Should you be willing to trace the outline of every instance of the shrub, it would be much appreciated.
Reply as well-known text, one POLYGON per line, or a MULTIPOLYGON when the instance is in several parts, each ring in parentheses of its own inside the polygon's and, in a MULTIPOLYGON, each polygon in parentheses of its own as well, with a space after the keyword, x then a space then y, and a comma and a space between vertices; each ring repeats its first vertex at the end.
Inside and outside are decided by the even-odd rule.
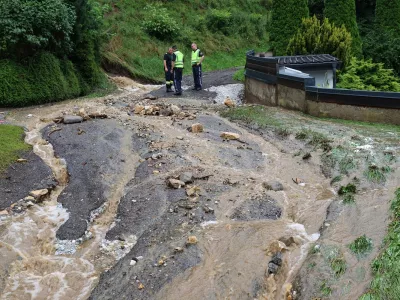
POLYGON ((375 91, 385 91, 400 92, 400 82, 399 78, 395 76, 393 70, 384 68, 383 63, 373 63, 371 59, 367 60, 358 60, 353 57, 345 73, 339 74, 338 79, 339 79, 338 88, 353 89, 375 91))
POLYGON ((148 4, 144 9, 145 15, 144 20, 142 24, 143 29, 150 35, 155 37, 161 40, 165 40, 176 36, 179 30, 179 26, 176 24, 176 20, 171 17, 168 12, 167 9, 157 4, 148 4))
POLYGON ((230 33, 230 27, 232 24, 232 16, 231 12, 224 10, 212 9, 207 12, 206 18, 206 22, 209 30, 214 31, 219 31, 225 34, 229 35, 230 33))
POLYGON ((380 27, 375 27, 366 35, 363 41, 363 53, 366 58, 371 58, 375 62, 385 63, 384 64, 386 68, 393 69, 396 74, 400 76, 400 35, 393 30, 381 30, 380 27))
POLYGON ((341 60, 345 66, 349 63, 351 56, 351 48, 352 40, 350 34, 343 25, 341 27, 337 27, 331 24, 327 18, 320 22, 315 15, 311 18, 303 19, 302 23, 296 34, 291 38, 286 52, 291 55, 310 54, 331 54, 341 60))
POLYGON ((61 0, 24 1, 22 0, 0 0, 0 9, 1 13, 0 20, 0 57, 12 56, 16 56, 20 57, 30 55, 39 50, 47 50, 56 53, 66 54, 72 51, 72 44, 71 37, 73 30, 76 17, 74 10, 70 5, 61 0))
POLYGON ((354 0, 325 0, 325 9, 324 13, 325 17, 329 19, 332 23, 338 26, 344 25, 351 34, 352 38, 352 51, 355 56, 360 57, 362 53, 362 44, 356 20, 356 8, 354 0))
POLYGON ((285 55, 288 43, 290 39, 296 32, 299 26, 301 25, 302 19, 308 17, 308 6, 306 0, 274 0, 272 8, 272 15, 270 29, 270 39, 272 50, 274 51, 274 55, 285 55))
POLYGON ((324 16, 324 0, 308 0, 308 4, 309 8, 310 16, 314 16, 315 15, 318 19, 322 20, 324 16))
POLYGON ((379 27, 383 28, 397 31, 398 35, 400 30, 400 0, 376 0, 376 22, 379 27))

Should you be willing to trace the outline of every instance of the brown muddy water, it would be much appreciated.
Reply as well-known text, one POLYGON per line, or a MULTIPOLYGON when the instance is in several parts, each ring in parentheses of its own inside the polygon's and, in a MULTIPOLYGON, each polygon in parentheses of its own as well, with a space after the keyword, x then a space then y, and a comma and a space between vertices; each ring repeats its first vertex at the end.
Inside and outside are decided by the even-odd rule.
MULTIPOLYGON (((195 99, 184 99, 180 101, 158 99, 159 102, 174 102, 198 114, 195 120, 173 120, 169 117, 149 116, 129 116, 125 105, 139 101, 140 95, 151 90, 136 84, 121 94, 98 99, 76 100, 39 108, 29 108, 12 111, 8 117, 9 122, 27 127, 26 142, 34 146, 34 151, 52 170, 59 183, 48 201, 32 207, 22 214, 0 219, 0 299, 87 299, 91 294, 94 299, 308 299, 320 297, 326 299, 356 299, 366 291, 371 278, 369 264, 377 254, 387 226, 389 205, 395 190, 400 184, 399 164, 397 160, 390 162, 391 171, 383 183, 370 182, 365 177, 365 167, 374 159, 375 164, 383 165, 385 157, 382 153, 390 150, 395 158, 399 152, 399 131, 368 128, 307 118, 298 114, 281 110, 272 111, 277 115, 290 121, 293 128, 306 128, 329 134, 337 145, 346 145, 357 164, 337 183, 331 183, 334 172, 327 178, 321 170, 321 150, 312 149, 312 158, 306 161, 296 154, 299 150, 310 151, 306 144, 296 140, 293 134, 286 138, 267 136, 219 117, 214 106, 195 99), (111 289, 100 275, 104 272, 108 273, 116 286, 117 265, 132 275, 150 261, 151 272, 162 272, 161 268, 151 266, 159 258, 151 257, 130 267, 130 251, 143 236, 130 235, 121 251, 118 240, 106 240, 106 233, 116 225, 116 217, 121 198, 126 195, 129 183, 135 176, 136 169, 143 160, 131 144, 134 134, 141 133, 141 128, 151 128, 151 134, 163 137, 157 150, 163 150, 172 169, 150 174, 149 182, 167 178, 186 169, 201 169, 203 173, 214 175, 199 187, 210 190, 225 186, 230 188, 214 194, 209 204, 214 210, 215 217, 212 221, 192 223, 190 234, 197 237, 200 262, 169 278, 164 285, 152 291, 152 280, 138 278, 119 283, 120 294, 112 296, 111 289), (90 239, 76 246, 76 252, 57 253, 56 231, 69 217, 69 212, 56 201, 69 182, 67 167, 70 162, 55 156, 53 147, 41 137, 41 130, 63 112, 72 112, 82 107, 89 111, 104 112, 117 121, 123 134, 120 152, 124 159, 123 167, 118 174, 118 178, 107 193, 109 197, 100 215, 89 223, 90 239), (366 257, 358 258, 347 248, 350 243, 365 234, 373 241, 373 249, 366 257), (346 205, 337 193, 339 187, 353 181, 354 177, 358 177, 355 203, 346 205), (268 275, 268 263, 277 250, 283 251, 283 262, 276 275, 268 275), (344 259, 346 267, 341 276, 335 276, 330 264, 332 255, 344 259), (218 136, 222 130, 239 133, 245 144, 235 141, 225 142, 218 136), (190 134, 185 128, 196 122, 204 123, 205 133, 190 134), (283 191, 273 191, 265 188, 266 181, 277 181, 283 185, 283 191), (183 167, 170 154, 172 150, 177 152, 187 164, 183 167), (294 183, 295 178, 301 179, 301 184, 294 183), (321 286, 330 288, 329 294, 321 286), (144 285, 137 287, 139 281, 144 285)), ((186 240, 188 223, 175 225, 183 232, 181 239, 186 240)), ((173 257, 168 259, 168 264, 174 264, 173 257)), ((171 246, 177 245, 171 240, 171 246)))

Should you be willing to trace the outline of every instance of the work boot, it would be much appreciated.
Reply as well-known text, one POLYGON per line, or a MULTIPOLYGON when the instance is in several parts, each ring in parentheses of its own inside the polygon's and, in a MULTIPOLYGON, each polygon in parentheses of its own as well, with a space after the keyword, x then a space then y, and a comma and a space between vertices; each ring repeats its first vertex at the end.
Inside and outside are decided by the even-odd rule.
POLYGON ((174 94, 175 96, 179 96, 183 94, 180 92, 175 92, 174 94))
POLYGON ((167 89, 167 93, 170 92, 174 92, 169 86, 167 89))

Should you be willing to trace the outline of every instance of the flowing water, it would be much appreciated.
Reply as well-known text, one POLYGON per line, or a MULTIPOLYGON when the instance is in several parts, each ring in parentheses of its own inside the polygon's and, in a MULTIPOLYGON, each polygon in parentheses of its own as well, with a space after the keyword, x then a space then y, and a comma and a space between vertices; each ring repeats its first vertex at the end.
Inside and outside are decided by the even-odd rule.
MULTIPOLYGON (((211 140, 207 142, 199 135, 188 136, 185 129, 177 129, 170 125, 170 119, 143 119, 139 121, 150 125, 163 134, 166 142, 175 143, 177 134, 184 135, 189 142, 185 154, 190 160, 219 177, 248 182, 219 196, 216 220, 196 229, 200 248, 203 255, 200 263, 175 277, 155 295, 156 299, 292 299, 292 284, 308 255, 311 247, 320 242, 321 229, 326 225, 327 210, 337 196, 330 184, 330 180, 321 175, 318 162, 313 161, 308 164, 301 163, 298 158, 284 152, 264 139, 222 119, 218 119, 242 134, 248 143, 257 145, 264 158, 254 169, 252 159, 243 158, 237 166, 229 167, 223 159, 218 158, 219 153, 238 147, 211 140), (236 209, 244 206, 251 197, 266 194, 262 184, 265 180, 277 180, 284 184, 284 191, 269 192, 282 210, 282 217, 276 220, 265 219, 235 220, 231 218, 236 209), (283 264, 277 275, 268 275, 267 267, 278 241, 285 241, 283 264), (302 178, 305 184, 295 184, 291 178, 302 178)), ((112 189, 104 211, 88 228, 94 237, 77 246, 75 254, 56 255, 56 231, 69 217, 68 213, 56 200, 68 183, 67 163, 61 158, 55 157, 52 145, 42 139, 40 132, 46 123, 38 122, 38 118, 27 123, 26 142, 32 145, 35 153, 51 168, 59 184, 51 194, 50 199, 29 209, 25 213, 0 220, 0 277, 4 283, 0 299, 87 299, 98 282, 101 273, 111 268, 116 262, 115 257, 102 251, 106 233, 113 224, 120 199, 124 194, 124 188, 133 177, 140 158, 131 148, 132 133, 125 129, 121 150, 125 158, 124 169, 112 189)), ((378 187, 372 191, 366 187, 358 197, 364 201, 347 211, 339 212, 328 231, 324 231, 324 242, 339 245, 345 244, 359 236, 364 231, 356 226, 368 226, 369 234, 378 245, 385 232, 388 201, 398 182, 398 170, 384 188, 378 187)), ((352 299, 362 294, 371 276, 367 271, 362 280, 363 285, 340 299, 352 299)), ((70 107, 69 103, 42 109, 40 115, 45 116, 70 107)), ((369 261, 360 262, 348 255, 350 269, 368 268, 369 261)), ((98 100, 84 105, 98 108, 102 105, 98 100)), ((355 276, 350 272, 346 278, 352 282, 355 276)), ((127 123, 125 115, 121 120, 127 123)))

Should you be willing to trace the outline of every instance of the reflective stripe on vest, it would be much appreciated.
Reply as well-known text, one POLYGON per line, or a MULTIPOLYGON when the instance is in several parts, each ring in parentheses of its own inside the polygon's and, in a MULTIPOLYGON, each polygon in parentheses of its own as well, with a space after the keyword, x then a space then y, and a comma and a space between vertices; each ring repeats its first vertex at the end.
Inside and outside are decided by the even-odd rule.
POLYGON ((174 53, 176 57, 175 64, 175 68, 183 68, 184 66, 183 59, 184 55, 179 51, 178 51, 174 52, 174 53))
POLYGON ((200 53, 200 49, 195 50, 197 51, 192 51, 192 57, 191 61, 192 65, 194 65, 198 63, 200 63, 200 59, 201 59, 199 55, 200 53))

